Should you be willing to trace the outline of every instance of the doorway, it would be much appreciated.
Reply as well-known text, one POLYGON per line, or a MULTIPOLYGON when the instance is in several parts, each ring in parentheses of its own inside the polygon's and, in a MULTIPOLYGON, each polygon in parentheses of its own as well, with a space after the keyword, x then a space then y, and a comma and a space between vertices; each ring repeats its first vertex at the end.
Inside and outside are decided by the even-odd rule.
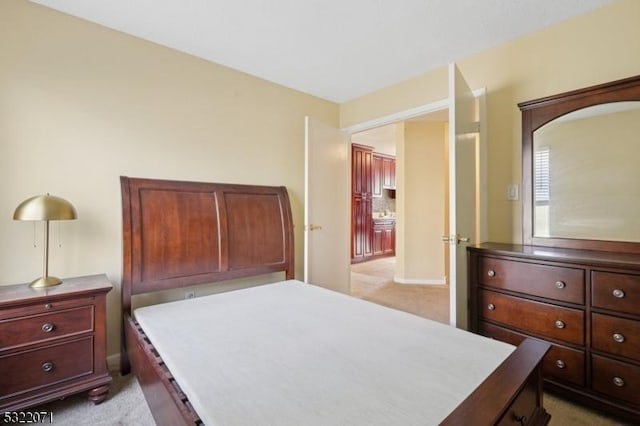
POLYGON ((485 89, 479 89, 472 92, 456 65, 452 63, 449 67, 449 97, 443 100, 424 105, 341 129, 319 123, 310 117, 305 118, 305 222, 304 226, 305 246, 305 281, 350 294, 349 212, 350 176, 350 159, 349 140, 351 134, 412 118, 448 108, 450 130, 448 147, 449 177, 449 234, 436 240, 449 244, 448 274, 450 293, 450 325, 465 329, 468 325, 468 298, 466 282, 466 244, 484 241, 486 233, 486 185, 485 110, 485 89), (311 190, 319 181, 324 189, 317 191, 311 190), (328 173, 336 185, 327 184, 326 179, 328 173), (325 155, 313 155, 316 150, 322 151, 325 155), (346 207, 330 209, 330 205, 346 207))
POLYGON ((447 162, 448 110, 445 108, 360 132, 351 135, 351 141, 359 146, 369 146, 375 154, 390 156, 395 162, 395 184, 392 199, 387 192, 374 194, 372 211, 374 235, 378 235, 383 224, 394 226, 395 252, 393 256, 375 255, 375 248, 368 258, 360 258, 351 265, 351 295, 448 324, 450 303, 447 268, 447 249, 440 238, 448 233, 448 167, 447 162))

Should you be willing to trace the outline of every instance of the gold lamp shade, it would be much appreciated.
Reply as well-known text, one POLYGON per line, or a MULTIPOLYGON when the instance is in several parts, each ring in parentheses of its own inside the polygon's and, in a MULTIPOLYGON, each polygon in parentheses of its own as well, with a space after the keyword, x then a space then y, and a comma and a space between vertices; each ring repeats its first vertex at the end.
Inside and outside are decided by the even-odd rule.
POLYGON ((62 283, 61 279, 48 275, 49 233, 49 221, 54 220, 72 220, 77 218, 76 210, 70 202, 62 198, 47 194, 32 197, 19 204, 14 213, 13 220, 30 221, 45 221, 44 242, 44 257, 43 276, 33 281, 30 285, 31 287, 38 288, 57 285, 62 283))

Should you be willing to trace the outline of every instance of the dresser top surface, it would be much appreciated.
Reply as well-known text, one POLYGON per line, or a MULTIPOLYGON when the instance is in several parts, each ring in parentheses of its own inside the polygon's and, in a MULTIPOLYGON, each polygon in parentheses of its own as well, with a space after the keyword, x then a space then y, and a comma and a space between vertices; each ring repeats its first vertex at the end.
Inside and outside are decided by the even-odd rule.
POLYGON ((589 250, 571 249, 538 246, 488 242, 483 244, 472 245, 467 247, 469 251, 484 252, 490 254, 503 255, 526 258, 533 258, 544 260, 568 263, 600 265, 604 266, 621 267, 628 267, 640 269, 640 254, 628 253, 621 253, 589 250))
POLYGON ((31 288, 28 283, 2 286, 0 286, 0 308, 17 304, 30 303, 37 303, 42 301, 53 300, 92 294, 103 292, 106 293, 112 289, 112 285, 105 274, 97 274, 85 276, 68 278, 63 279, 62 284, 55 286, 44 288, 31 288))

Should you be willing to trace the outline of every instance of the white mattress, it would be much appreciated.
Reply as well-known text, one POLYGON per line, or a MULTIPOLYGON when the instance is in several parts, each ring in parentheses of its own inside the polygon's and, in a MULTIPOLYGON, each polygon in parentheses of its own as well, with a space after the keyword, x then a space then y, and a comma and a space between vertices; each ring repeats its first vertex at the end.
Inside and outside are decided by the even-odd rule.
POLYGON ((287 281, 253 288, 136 309, 135 316, 163 358, 205 425, 422 425, 438 424, 514 350, 513 346, 466 332, 432 321, 297 281, 287 281))

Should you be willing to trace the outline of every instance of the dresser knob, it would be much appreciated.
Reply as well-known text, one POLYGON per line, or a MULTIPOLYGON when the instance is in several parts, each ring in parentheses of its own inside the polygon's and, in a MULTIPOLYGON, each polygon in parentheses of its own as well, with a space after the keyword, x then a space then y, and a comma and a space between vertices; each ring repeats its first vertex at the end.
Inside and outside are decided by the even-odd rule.
POLYGON ((561 369, 565 369, 566 367, 566 363, 564 361, 560 360, 556 360, 555 364, 557 368, 561 369))
POLYGON ((613 340, 618 343, 623 343, 625 340, 625 336, 619 333, 615 333, 614 335, 613 333, 613 340))
POLYGON ((624 380, 622 378, 618 377, 614 377, 613 380, 614 385, 618 386, 619 387, 623 387, 625 384, 624 380))
POLYGON ((44 372, 50 372, 52 371, 54 367, 53 363, 49 362, 44 362, 41 367, 44 372))
POLYGON ((49 309, 48 310, 53 308, 53 305, 48 303, 44 305, 45 309, 49 309))
POLYGON ((489 303, 487 307, 488 309, 489 310, 494 311, 496 308, 494 304, 490 303, 489 303))
POLYGON ((566 325, 563 321, 559 320, 556 320, 555 323, 555 327, 559 329, 563 329, 567 326, 566 325))
POLYGON ((516 421, 520 423, 521 425, 525 425, 527 422, 527 417, 525 416, 519 416, 521 417, 516 417, 516 421))
POLYGON ((53 331, 54 329, 54 325, 50 323, 44 323, 41 328, 43 332, 48 333, 53 331))
POLYGON ((625 293, 623 290, 619 289, 614 289, 612 293, 614 297, 619 298, 623 298, 625 297, 625 293))
POLYGON ((556 281, 555 283, 555 287, 558 289, 563 289, 567 286, 566 285, 563 281, 556 281))
POLYGON ((493 270, 489 270, 487 273, 488 276, 490 277, 494 277, 496 274, 497 273, 493 270))

